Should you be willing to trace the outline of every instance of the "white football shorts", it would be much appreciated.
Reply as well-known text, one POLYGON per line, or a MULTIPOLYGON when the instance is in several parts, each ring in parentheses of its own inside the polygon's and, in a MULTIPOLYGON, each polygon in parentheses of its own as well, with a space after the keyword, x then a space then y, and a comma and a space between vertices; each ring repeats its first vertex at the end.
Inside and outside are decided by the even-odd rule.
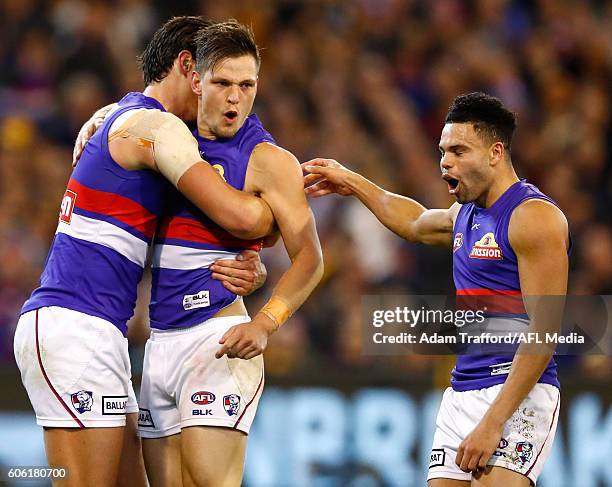
POLYGON ((76 311, 58 307, 44 307, 23 314, 18 322, 14 338, 14 352, 23 382, 35 412, 38 425, 48 427, 74 428, 95 427, 114 427, 125 426, 127 413, 137 413, 138 409, 132 383, 127 341, 118 328, 108 321, 76 311))
POLYGON ((246 360, 224 356, 220 360, 214 357, 221 346, 219 340, 231 326, 250 321, 249 316, 229 316, 210 319, 194 327, 175 330, 152 330, 146 345, 140 396, 139 433, 142 438, 160 438, 180 433, 181 429, 190 426, 212 426, 236 429, 248 434, 264 386, 264 364, 262 355, 246 360))
MULTIPOLYGON (((535 484, 549 455, 554 438, 558 420, 560 396, 559 390, 551 385, 538 383, 532 390, 504 426, 501 441, 487 465, 506 468, 526 476, 535 484)), ((471 473, 464 472, 454 463, 458 448, 463 439, 474 429, 502 388, 502 384, 483 389, 459 392, 448 387, 444 393, 437 419, 429 468, 428 479, 441 478, 470 481, 472 477, 471 473)))

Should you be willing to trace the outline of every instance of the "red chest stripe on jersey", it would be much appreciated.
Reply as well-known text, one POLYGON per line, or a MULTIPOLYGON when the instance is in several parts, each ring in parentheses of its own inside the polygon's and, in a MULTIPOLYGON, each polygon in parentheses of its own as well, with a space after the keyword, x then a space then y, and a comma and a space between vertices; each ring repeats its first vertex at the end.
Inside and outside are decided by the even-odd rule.
POLYGON ((223 246, 230 248, 234 248, 249 249, 259 251, 262 249, 263 243, 262 239, 256 240, 245 240, 234 237, 228 232, 220 228, 211 229, 204 226, 200 221, 193 219, 181 217, 173 217, 161 221, 157 234, 159 238, 176 239, 223 246))
POLYGON ((457 289, 456 293, 457 295, 480 296, 505 295, 514 296, 521 296, 521 290, 498 290, 483 288, 466 288, 464 289, 457 289))
POLYGON ((105 215, 116 219, 134 228, 150 239, 155 232, 157 217, 151 213, 141 205, 126 197, 113 193, 95 190, 81 184, 74 179, 70 179, 68 189, 72 191, 78 195, 75 206, 80 209, 105 215))
POLYGON ((526 312, 520 290, 502 290, 480 289, 462 289, 457 290, 456 305, 457 309, 468 310, 481 310, 487 313, 520 314, 525 314, 526 312))

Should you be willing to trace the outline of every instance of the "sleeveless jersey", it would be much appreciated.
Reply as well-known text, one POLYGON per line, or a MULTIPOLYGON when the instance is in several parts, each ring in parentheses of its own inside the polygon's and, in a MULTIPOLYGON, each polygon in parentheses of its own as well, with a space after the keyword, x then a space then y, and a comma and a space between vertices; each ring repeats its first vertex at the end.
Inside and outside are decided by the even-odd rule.
MULTIPOLYGON (((155 239, 152 264, 152 286, 150 310, 150 326, 156 329, 172 329, 189 327, 202 323, 237 299, 237 295, 226 289, 220 281, 212 279, 209 267, 215 260, 233 258, 245 249, 261 250, 262 240, 250 241, 236 238, 217 225, 178 192, 169 204, 169 214, 161 218, 155 239)), ((252 114, 246 119, 244 124, 234 136, 226 139, 208 140, 196 135, 201 156, 216 169, 228 184, 239 190, 243 189, 250 156, 256 145, 263 142, 275 143, 274 139, 263 127, 256 115, 252 114)))
MULTIPOLYGON (((529 323, 522 301, 518 269, 517 258, 508 240, 508 227, 513 210, 524 201, 530 199, 541 199, 556 204, 533 185, 522 180, 512 185, 490 208, 481 208, 471 203, 462 205, 456 218, 453 234, 453 275, 458 301, 476 299, 469 296, 489 297, 487 303, 493 303, 499 309, 490 309, 486 318, 496 317, 502 320, 504 329, 516 327, 517 331, 524 331, 529 323)), ((451 384, 455 391, 474 390, 493 386, 505 382, 513 357, 506 348, 506 353, 491 355, 466 354, 457 356, 456 365, 452 372, 451 384)), ((538 382, 553 385, 559 387, 554 359, 551 360, 538 382)))
POLYGON ((165 110, 159 102, 140 93, 130 93, 118 102, 119 108, 109 115, 87 144, 77 166, 71 176, 61 206, 58 225, 38 287, 22 307, 22 313, 46 306, 59 306, 102 318, 114 324, 125 335, 127 331, 126 322, 131 318, 136 301, 138 284, 141 279, 147 255, 166 196, 173 188, 163 176, 150 170, 125 170, 112 159, 108 146, 108 132, 115 119, 128 110, 144 108, 165 110))

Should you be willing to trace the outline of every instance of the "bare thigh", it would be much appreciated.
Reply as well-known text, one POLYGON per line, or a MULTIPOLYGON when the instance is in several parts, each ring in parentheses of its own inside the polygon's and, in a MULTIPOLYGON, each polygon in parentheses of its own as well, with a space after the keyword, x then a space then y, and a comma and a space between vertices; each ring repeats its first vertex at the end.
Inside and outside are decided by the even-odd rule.
POLYGON ((174 435, 162 438, 147 438, 143 439, 143 450, 147 474, 151 487, 182 487, 181 462, 181 434, 174 435))
POLYGON ((488 466, 482 473, 474 475, 471 486, 474 487, 496 487, 502 485, 505 487, 528 487, 532 485, 530 479, 518 473, 503 467, 492 467, 488 466))
POLYGON ((247 435, 235 429, 204 426, 194 426, 181 429, 181 450, 183 486, 188 487, 239 487, 242 481, 247 435))
POLYGON ((116 483, 118 476, 121 454, 124 437, 125 427, 113 427, 109 428, 86 428, 82 429, 70 428, 44 428, 44 434, 45 448, 49 465, 53 468, 66 468, 68 472, 66 479, 55 481, 53 485, 59 487, 80 487, 86 485, 90 487, 107 487, 116 483))
POLYGON ((431 479, 428 482, 428 487, 470 487, 470 481, 463 481, 451 479, 441 478, 431 479))
POLYGON ((141 445, 141 441, 137 433, 137 429, 138 413, 130 413, 126 415, 126 426, 124 434, 123 445, 121 456, 118 479, 116 483, 117 487, 147 487, 147 482, 141 445))

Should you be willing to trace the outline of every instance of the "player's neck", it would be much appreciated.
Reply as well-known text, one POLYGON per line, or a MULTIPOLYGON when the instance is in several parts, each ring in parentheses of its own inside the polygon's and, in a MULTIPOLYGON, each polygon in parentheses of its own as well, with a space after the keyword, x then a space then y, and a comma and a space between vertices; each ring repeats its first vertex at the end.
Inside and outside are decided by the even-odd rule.
POLYGON ((152 98, 159 102, 163 106, 165 110, 181 118, 183 114, 182 106, 181 102, 176 95, 177 90, 174 90, 170 79, 165 78, 165 79, 158 83, 154 83, 147 86, 143 92, 145 96, 152 98))
POLYGON ((218 138, 202 118, 199 109, 198 110, 197 125, 198 135, 203 138, 210 140, 215 140, 218 138))
POLYGON ((477 205, 486 208, 490 208, 512 185, 519 181, 519 179, 511 165, 507 170, 502 171, 499 177, 495 178, 494 182, 489 189, 480 200, 476 202, 477 205))

